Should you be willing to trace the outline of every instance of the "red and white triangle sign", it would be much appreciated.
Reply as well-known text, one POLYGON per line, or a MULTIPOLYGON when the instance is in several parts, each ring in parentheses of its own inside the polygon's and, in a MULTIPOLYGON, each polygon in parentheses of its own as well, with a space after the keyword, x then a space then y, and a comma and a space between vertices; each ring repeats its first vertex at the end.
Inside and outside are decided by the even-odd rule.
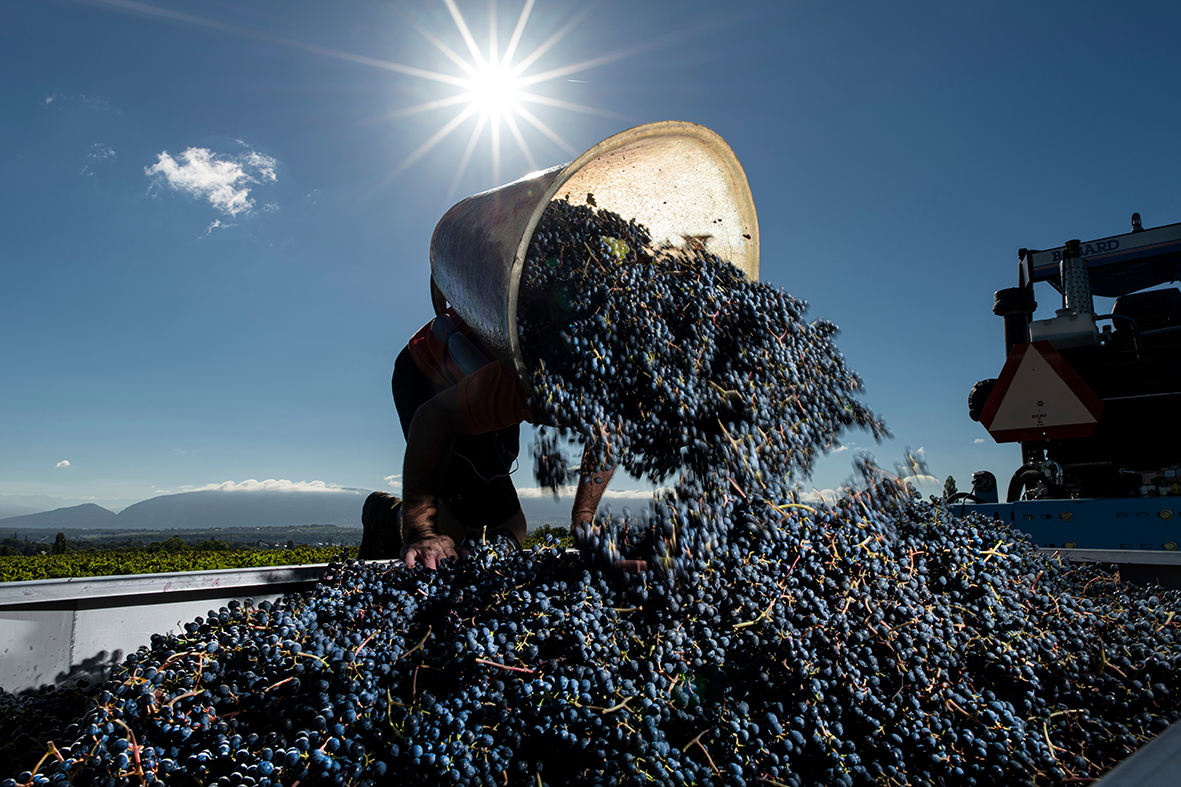
POLYGON ((1013 347, 994 388, 982 411, 980 421, 997 442, 1025 442, 1087 437, 1093 434, 1103 410, 1101 401, 1047 340, 1013 347))

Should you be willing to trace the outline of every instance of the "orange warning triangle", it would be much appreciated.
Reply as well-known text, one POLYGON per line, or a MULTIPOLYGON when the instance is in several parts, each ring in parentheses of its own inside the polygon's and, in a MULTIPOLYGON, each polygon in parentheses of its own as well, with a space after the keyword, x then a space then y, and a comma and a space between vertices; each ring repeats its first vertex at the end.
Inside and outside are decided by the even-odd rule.
POLYGON ((1103 409, 1101 401, 1047 340, 1014 347, 981 414, 981 422, 997 442, 1034 441, 1087 437, 1094 432, 1103 409))

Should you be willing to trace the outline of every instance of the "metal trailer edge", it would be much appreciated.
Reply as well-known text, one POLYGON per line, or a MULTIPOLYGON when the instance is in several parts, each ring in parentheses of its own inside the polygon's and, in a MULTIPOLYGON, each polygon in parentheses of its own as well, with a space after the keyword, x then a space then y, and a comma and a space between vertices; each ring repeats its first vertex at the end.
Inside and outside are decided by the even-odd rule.
POLYGON ((111 669, 140 647, 150 645, 152 634, 182 632, 184 624, 227 605, 232 600, 273 601, 293 591, 310 589, 322 575, 327 563, 255 568, 41 580, 0 583, 0 687, 14 694, 73 679, 105 680, 111 669))

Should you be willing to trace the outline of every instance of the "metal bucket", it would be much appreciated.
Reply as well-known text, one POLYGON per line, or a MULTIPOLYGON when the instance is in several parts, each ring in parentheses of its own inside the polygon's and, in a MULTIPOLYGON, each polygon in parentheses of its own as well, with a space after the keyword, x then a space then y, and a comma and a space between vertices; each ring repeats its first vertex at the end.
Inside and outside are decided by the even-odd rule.
POLYGON ((555 197, 567 197, 571 203, 586 203, 591 194, 596 205, 646 225, 655 243, 667 242, 681 248, 689 239, 705 243, 707 250, 735 264, 752 279, 758 278, 759 238, 756 213, 746 176, 732 150, 716 133, 700 125, 678 121, 664 121, 635 127, 602 141, 570 163, 527 175, 522 179, 464 199, 449 210, 435 228, 431 243, 432 300, 437 315, 449 303, 482 341, 491 355, 515 369, 520 380, 528 379, 517 332, 518 290, 529 243, 542 213, 555 197))

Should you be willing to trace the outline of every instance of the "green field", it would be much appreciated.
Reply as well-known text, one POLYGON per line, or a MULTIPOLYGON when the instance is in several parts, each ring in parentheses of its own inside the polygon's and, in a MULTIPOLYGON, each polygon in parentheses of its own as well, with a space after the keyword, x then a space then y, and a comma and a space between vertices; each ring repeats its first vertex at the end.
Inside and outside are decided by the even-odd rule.
MULTIPOLYGON (((103 535, 96 531, 78 531, 90 538, 65 533, 49 535, 37 531, 42 540, 33 541, 16 534, 3 538, 4 543, 33 548, 31 552, 0 555, 0 582, 99 576, 141 574, 325 563, 341 557, 354 557, 361 530, 332 527, 308 526, 299 528, 260 528, 248 531, 204 530, 181 533, 174 531, 112 531, 103 535), (287 536, 288 546, 278 547, 275 543, 283 535, 287 536)), ((563 546, 570 546, 567 529, 542 526, 531 532, 524 544, 525 549, 549 534, 555 536, 563 546)))

